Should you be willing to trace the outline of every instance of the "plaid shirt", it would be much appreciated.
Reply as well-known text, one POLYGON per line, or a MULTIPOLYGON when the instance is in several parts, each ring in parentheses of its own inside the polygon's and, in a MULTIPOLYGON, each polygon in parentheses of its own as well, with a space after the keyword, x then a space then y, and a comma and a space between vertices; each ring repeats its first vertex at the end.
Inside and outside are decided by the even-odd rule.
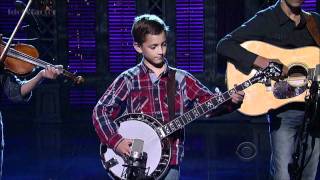
MULTIPOLYGON (((123 137, 117 133, 117 125, 112 121, 115 119, 126 113, 143 113, 151 116, 157 119, 161 122, 166 123, 169 121, 169 111, 167 101, 167 88, 166 90, 169 69, 174 69, 167 65, 167 69, 158 77, 141 62, 140 64, 122 73, 109 87, 98 102, 93 111, 93 123, 96 131, 102 143, 107 145, 112 148, 115 149, 123 137)), ((175 68, 176 72, 175 76, 176 84, 175 107, 175 112, 176 118, 200 103, 202 103, 214 96, 212 92, 203 85, 189 73, 175 68)), ((177 165, 183 156, 184 133, 184 129, 169 136, 172 150, 171 165, 177 165)), ((211 115, 221 114, 222 113, 231 112, 234 108, 233 103, 226 103, 216 110, 211 115)), ((216 93, 220 93, 217 87, 216 89, 216 93)))

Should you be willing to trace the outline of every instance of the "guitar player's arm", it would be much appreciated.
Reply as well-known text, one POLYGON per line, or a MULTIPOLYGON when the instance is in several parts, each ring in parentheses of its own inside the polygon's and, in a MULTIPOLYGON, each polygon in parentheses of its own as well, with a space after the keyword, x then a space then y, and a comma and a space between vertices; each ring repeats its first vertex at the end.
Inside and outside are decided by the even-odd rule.
MULTIPOLYGON (((127 84, 125 79, 126 77, 122 74, 111 84, 103 95, 99 100, 95 107, 94 107, 92 116, 93 124, 101 142, 102 143, 108 145, 109 148, 116 150, 117 146, 121 143, 126 142, 121 135, 117 133, 117 126, 113 121, 120 116, 124 112, 125 108, 126 99, 130 91, 127 84)), ((130 143, 128 141, 128 152, 130 143)))
POLYGON ((263 38, 269 29, 263 27, 268 27, 270 26, 265 24, 271 21, 267 18, 266 18, 264 12, 258 12, 254 17, 249 20, 229 34, 220 40, 217 46, 217 52, 222 55, 228 58, 241 70, 245 72, 249 72, 254 67, 266 68, 270 60, 263 57, 257 55, 248 51, 239 45, 242 43, 249 40, 258 40, 263 41, 263 38))

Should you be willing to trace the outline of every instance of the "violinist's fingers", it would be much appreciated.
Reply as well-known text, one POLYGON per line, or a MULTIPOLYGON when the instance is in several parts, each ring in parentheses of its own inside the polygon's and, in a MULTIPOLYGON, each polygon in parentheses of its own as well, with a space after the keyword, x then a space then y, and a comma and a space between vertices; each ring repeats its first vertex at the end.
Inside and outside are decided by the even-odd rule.
POLYGON ((55 65, 54 67, 57 69, 59 74, 62 74, 63 72, 63 65, 55 65))
POLYGON ((63 70, 63 65, 55 65, 54 67, 57 69, 62 70, 63 70))
POLYGON ((49 69, 54 75, 60 75, 63 71, 62 67, 63 69, 63 66, 61 65, 57 65, 53 66, 50 66, 49 69))
POLYGON ((61 72, 59 70, 52 66, 47 66, 46 69, 45 69, 43 74, 45 78, 54 79, 56 79, 59 74, 61 74, 61 72))
POLYGON ((63 65, 54 65, 55 68, 63 68, 63 65))

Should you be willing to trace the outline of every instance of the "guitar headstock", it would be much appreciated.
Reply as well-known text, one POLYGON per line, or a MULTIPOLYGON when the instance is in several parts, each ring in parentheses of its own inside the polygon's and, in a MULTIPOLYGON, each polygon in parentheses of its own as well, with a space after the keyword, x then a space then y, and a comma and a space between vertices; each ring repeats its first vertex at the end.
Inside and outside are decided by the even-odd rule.
POLYGON ((261 70, 260 70, 251 78, 251 82, 254 83, 258 82, 261 83, 266 83, 268 79, 277 79, 281 77, 283 65, 275 62, 270 62, 268 66, 265 69, 261 70))

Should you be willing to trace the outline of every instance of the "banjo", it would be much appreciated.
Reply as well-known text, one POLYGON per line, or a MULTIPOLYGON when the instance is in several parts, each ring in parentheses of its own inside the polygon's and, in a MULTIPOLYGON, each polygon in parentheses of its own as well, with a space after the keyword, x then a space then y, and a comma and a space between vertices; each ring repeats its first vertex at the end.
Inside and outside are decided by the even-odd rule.
MULTIPOLYGON (((159 179, 165 175, 169 165, 171 156, 171 147, 167 137, 178 130, 182 129, 186 125, 210 111, 215 109, 220 105, 230 99, 232 94, 245 89, 256 83, 265 83, 270 77, 279 77, 281 74, 281 65, 274 63, 270 63, 268 67, 263 70, 258 71, 253 77, 239 85, 225 92, 211 98, 205 102, 195 107, 182 115, 163 125, 160 121, 146 114, 134 113, 126 114, 114 120, 114 121, 118 126, 118 133, 123 137, 129 139, 139 140, 143 142, 143 152, 147 154, 146 167, 147 173, 146 171, 147 176, 155 179, 159 179)), ((127 163, 128 159, 120 156, 105 144, 100 144, 100 153, 102 160, 102 164, 111 177, 118 179, 126 179, 126 170, 128 167, 127 163)))

